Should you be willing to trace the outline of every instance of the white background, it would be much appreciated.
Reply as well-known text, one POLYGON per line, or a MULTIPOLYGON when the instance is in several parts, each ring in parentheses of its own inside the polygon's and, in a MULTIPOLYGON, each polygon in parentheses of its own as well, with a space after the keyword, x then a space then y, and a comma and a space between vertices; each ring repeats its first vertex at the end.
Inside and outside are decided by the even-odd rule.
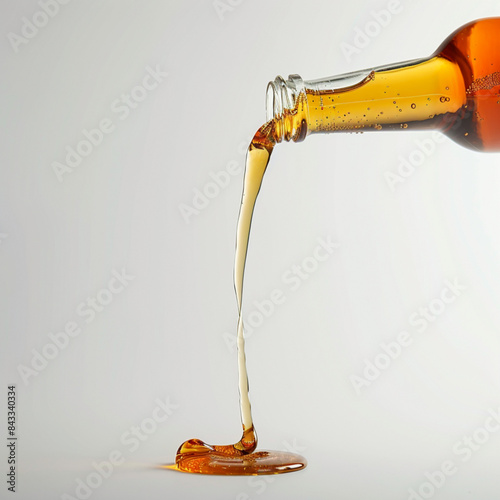
MULTIPOLYGON (((473 19, 498 15, 498 1, 401 1, 401 11, 357 53, 347 58, 342 49, 388 2, 221 1, 218 10, 212 1, 70 1, 16 52, 8 38, 41 9, 37 1, 0 2, 1 91, 0 262, 3 402, 10 383, 18 385, 18 499, 76 497, 76 486, 115 450, 126 460, 90 494, 92 499, 178 498, 195 499, 405 499, 448 459, 458 468, 432 498, 497 500, 500 434, 492 432, 467 463, 453 451, 458 441, 477 431, 500 405, 500 258, 500 211, 498 155, 469 152, 447 139, 392 191, 384 177, 418 149, 416 142, 432 135, 408 132, 312 136, 300 144, 283 144, 276 147, 255 211, 245 285, 245 308, 248 314, 275 289, 281 289, 286 299, 247 339, 247 356, 254 418, 262 450, 294 447, 309 459, 306 471, 272 478, 205 477, 158 469, 159 465, 173 462, 178 444, 193 436, 218 445, 240 439, 236 356, 225 341, 235 333, 237 315, 232 280, 235 231, 241 192, 244 147, 265 118, 265 89, 268 81, 294 72, 311 79, 430 55, 458 27, 473 19), (95 128, 106 117, 116 126, 73 171, 57 179, 52 162, 64 162, 67 146, 74 147, 83 139, 82 130, 95 128), (350 380, 404 330, 414 339, 377 379, 357 393, 350 380), (18 365, 30 367, 34 349, 40 352, 68 321, 75 321, 83 331, 36 375, 22 381, 18 365), (329 237, 341 246, 294 292, 281 276, 312 255, 319 239, 329 237), (179 210, 233 161, 241 172, 188 223, 179 210), (105 288, 114 271, 124 270, 135 279, 87 324, 77 306, 105 288), (110 106, 141 82, 149 66, 169 73, 125 119, 110 106), (466 289, 420 332, 408 319, 440 295, 448 280, 457 281, 466 289), (133 452, 122 436, 151 418, 158 398, 179 406, 133 452)), ((0 423, 6 442, 6 404, 2 403, 0 423)), ((0 497, 10 498, 6 483, 0 486, 0 497)))

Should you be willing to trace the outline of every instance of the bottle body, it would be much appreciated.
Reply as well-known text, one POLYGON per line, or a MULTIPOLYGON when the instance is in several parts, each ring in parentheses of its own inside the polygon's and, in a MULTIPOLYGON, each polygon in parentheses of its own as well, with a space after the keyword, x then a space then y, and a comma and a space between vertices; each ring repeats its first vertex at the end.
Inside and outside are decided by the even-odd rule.
POLYGON ((411 130, 438 129, 463 146, 480 151, 500 151, 500 52, 496 48, 500 38, 500 18, 490 18, 470 23, 449 36, 431 57, 329 78, 305 82, 295 74, 286 81, 279 77, 268 85, 267 102, 268 119, 274 118, 276 125, 276 140, 303 140, 309 133, 354 132, 373 130, 411 130))

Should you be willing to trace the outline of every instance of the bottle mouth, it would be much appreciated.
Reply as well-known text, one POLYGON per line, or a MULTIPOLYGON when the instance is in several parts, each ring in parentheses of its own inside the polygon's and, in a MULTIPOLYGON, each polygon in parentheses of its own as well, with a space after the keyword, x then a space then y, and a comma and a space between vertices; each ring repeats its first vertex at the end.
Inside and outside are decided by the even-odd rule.
POLYGON ((298 75, 289 75, 288 80, 285 80, 282 76, 277 76, 274 81, 269 82, 266 92, 266 121, 269 121, 273 119, 281 119, 285 110, 293 110, 297 101, 297 97, 304 88, 304 84, 302 78, 298 75))

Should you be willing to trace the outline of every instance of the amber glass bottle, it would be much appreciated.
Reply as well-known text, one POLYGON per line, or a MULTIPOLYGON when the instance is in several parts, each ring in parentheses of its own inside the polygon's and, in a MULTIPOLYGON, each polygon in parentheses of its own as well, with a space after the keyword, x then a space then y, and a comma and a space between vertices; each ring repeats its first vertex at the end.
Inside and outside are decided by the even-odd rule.
POLYGON ((288 81, 279 76, 267 86, 267 120, 275 119, 275 140, 302 140, 310 133, 346 132, 376 130, 407 130, 438 129, 458 143, 471 149, 483 151, 500 151, 500 29, 500 18, 489 18, 472 22, 462 27, 448 37, 431 57, 313 81, 304 81, 297 75, 290 75, 288 81))

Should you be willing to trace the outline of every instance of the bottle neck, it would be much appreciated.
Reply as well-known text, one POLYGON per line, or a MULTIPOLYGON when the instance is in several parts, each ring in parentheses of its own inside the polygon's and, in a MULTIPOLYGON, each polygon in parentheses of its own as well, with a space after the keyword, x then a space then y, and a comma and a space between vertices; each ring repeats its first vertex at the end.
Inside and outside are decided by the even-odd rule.
POLYGON ((289 75, 288 80, 284 80, 280 75, 276 79, 268 84, 266 94, 266 121, 274 120, 273 134, 275 142, 280 142, 284 139, 287 141, 293 140, 298 143, 303 140, 307 134, 308 128, 307 120, 309 115, 307 107, 306 89, 304 83, 299 75, 289 75))
POLYGON ((465 86, 462 74, 457 64, 439 56, 427 58, 311 81, 304 81, 297 75, 290 75, 288 81, 279 76, 267 87, 267 120, 275 120, 275 140, 280 143, 283 139, 298 142, 311 133, 349 132, 371 130, 393 130, 409 128, 417 129, 434 128, 441 129, 450 123, 450 114, 456 113, 466 102, 465 86))

